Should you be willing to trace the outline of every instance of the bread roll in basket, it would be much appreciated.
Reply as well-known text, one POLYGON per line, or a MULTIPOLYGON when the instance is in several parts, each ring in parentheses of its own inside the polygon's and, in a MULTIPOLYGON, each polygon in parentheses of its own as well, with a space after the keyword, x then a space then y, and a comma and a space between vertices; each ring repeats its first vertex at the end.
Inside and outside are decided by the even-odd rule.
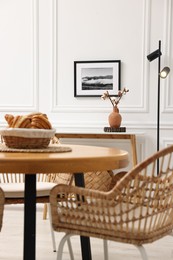
POLYGON ((10 148, 23 149, 36 149, 47 148, 50 142, 51 138, 53 138, 56 130, 54 129, 48 119, 46 114, 40 113, 35 113, 31 114, 22 116, 14 116, 10 114, 5 114, 5 118, 8 124, 8 127, 4 129, 0 129, 0 134, 5 145, 10 148))

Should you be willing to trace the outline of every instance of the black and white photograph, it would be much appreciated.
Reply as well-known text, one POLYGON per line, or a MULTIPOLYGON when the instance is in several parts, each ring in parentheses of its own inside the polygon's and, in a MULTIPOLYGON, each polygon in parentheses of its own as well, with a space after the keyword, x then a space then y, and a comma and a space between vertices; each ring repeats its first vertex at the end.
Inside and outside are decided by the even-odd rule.
POLYGON ((110 95, 116 95, 120 89, 120 60, 113 60, 109 61, 108 60, 104 61, 75 61, 74 64, 74 96, 77 97, 83 97, 81 96, 88 97, 94 97, 101 96, 104 92, 109 91, 110 95))

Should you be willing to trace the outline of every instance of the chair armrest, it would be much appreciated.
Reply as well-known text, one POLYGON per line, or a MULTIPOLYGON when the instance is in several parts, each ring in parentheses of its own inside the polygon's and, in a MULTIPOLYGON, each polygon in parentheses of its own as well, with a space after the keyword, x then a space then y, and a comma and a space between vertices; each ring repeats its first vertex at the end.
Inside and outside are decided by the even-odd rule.
POLYGON ((109 188, 110 191, 118 182, 119 181, 128 173, 125 171, 121 171, 123 172, 119 172, 112 176, 112 178, 109 188))
POLYGON ((73 201, 75 197, 80 196, 90 197, 101 198, 106 199, 109 192, 105 192, 96 190, 79 187, 75 186, 71 186, 62 184, 58 184, 60 185, 56 185, 51 191, 50 196, 50 203, 52 198, 58 198, 58 200, 59 202, 62 198, 63 202, 65 199, 68 200, 70 199, 68 198, 73 198, 73 201))

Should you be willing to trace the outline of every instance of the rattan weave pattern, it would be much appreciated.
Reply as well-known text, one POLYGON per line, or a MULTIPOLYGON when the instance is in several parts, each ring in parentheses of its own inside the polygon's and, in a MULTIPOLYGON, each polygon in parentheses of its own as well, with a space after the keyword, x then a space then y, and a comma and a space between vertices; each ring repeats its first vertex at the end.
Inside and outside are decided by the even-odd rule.
POLYGON ((0 230, 1 232, 3 218, 4 206, 4 194, 1 188, 0 189, 0 230))
POLYGON ((108 191, 112 181, 113 176, 113 172, 111 171, 95 171, 97 172, 92 171, 94 172, 88 172, 84 173, 85 185, 85 186, 87 189, 91 189, 103 191, 108 191))
POLYGON ((52 137, 53 139, 56 130, 54 128, 52 129, 42 129, 22 128, 6 128, 4 129, 0 129, 0 133, 2 142, 5 142, 6 146, 12 148, 30 149, 33 148, 46 148, 49 144, 51 140, 52 137))
POLYGON ((29 138, 13 136, 3 136, 3 139, 7 147, 12 148, 27 149, 40 148, 44 148, 48 147, 48 146, 50 142, 50 138, 29 138))
POLYGON ((12 148, 8 147, 4 144, 0 144, 0 152, 17 152, 34 153, 56 153, 69 152, 73 150, 71 148, 67 146, 57 145, 49 145, 48 147, 42 148, 12 148))
POLYGON ((139 245, 152 242, 172 232, 173 226, 173 146, 169 146, 161 151, 156 153, 135 167, 116 182, 115 186, 110 191, 106 192, 71 186, 59 185, 53 188, 50 194, 50 198, 53 227, 55 231, 61 231, 69 233, 92 237, 96 237, 104 239, 139 245), (157 175, 157 164, 158 158, 160 163, 159 172, 157 175))

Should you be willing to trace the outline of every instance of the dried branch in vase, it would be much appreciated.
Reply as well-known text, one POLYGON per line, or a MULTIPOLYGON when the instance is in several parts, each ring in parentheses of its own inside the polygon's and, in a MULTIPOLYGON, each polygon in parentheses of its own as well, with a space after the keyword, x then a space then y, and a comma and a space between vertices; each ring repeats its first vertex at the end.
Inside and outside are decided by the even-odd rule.
POLYGON ((125 88, 124 88, 118 92, 117 97, 111 97, 108 91, 105 92, 101 97, 102 101, 103 100, 109 99, 113 107, 117 107, 117 106, 119 103, 122 97, 128 92, 129 92, 129 90, 125 88))

